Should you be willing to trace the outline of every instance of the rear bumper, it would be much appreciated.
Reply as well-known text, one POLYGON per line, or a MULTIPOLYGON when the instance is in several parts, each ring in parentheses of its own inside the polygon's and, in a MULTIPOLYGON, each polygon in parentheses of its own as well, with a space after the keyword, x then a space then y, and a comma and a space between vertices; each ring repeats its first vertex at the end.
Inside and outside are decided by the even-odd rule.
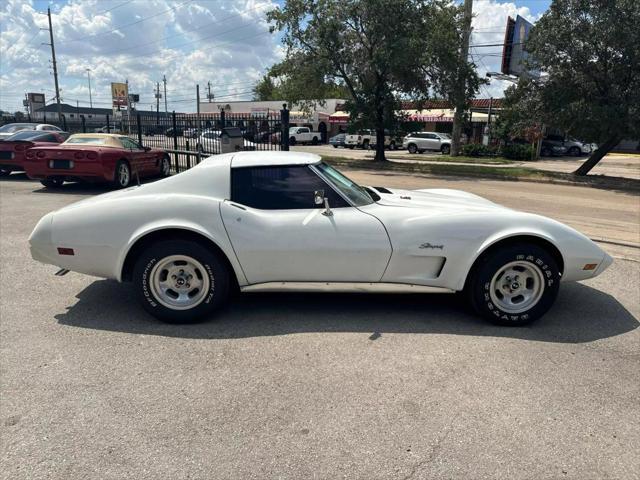
POLYGON ((112 180, 114 173, 105 168, 102 163, 83 160, 79 161, 74 161, 72 168, 50 168, 48 164, 49 159, 42 159, 32 160, 24 162, 24 168, 29 178, 40 180, 53 177, 71 180, 80 180, 98 182, 108 182, 112 180))

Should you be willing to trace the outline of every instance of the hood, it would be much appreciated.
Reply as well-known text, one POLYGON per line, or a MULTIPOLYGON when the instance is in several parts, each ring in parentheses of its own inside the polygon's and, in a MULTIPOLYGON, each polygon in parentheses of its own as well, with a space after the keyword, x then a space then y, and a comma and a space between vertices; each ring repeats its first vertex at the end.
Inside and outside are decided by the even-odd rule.
POLYGON ((390 189, 379 187, 370 187, 380 195, 380 200, 376 203, 383 206, 403 208, 420 209, 427 209, 430 214, 449 214, 463 211, 467 213, 474 211, 483 212, 494 210, 508 210, 510 209, 494 203, 482 197, 464 191, 448 189, 435 189, 413 190, 390 189))

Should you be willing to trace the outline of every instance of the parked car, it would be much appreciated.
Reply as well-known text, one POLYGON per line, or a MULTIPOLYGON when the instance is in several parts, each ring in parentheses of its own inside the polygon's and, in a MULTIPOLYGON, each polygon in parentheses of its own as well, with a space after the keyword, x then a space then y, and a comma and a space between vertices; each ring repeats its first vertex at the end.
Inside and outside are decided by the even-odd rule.
POLYGON ((184 131, 181 127, 177 127, 176 126, 175 131, 173 127, 172 126, 163 133, 167 136, 172 136, 170 137, 177 136, 183 136, 184 132, 184 131))
POLYGON ((333 146, 334 148, 338 148, 340 146, 344 147, 346 146, 345 142, 346 134, 344 133, 339 133, 329 139, 329 144, 333 146))
MULTIPOLYGON (((361 148, 366 149, 375 148, 377 141, 377 135, 375 130, 368 129, 366 130, 362 130, 354 134, 347 134, 345 140, 345 146, 348 148, 361 148)), ((387 131, 385 129, 385 147, 393 150, 397 149, 401 142, 400 142, 387 131)))
POLYGON ((446 155, 450 154, 451 144, 451 136, 445 133, 433 132, 414 132, 408 134, 403 140, 403 147, 407 149, 410 154, 421 153, 428 150, 435 151, 439 151, 446 155))
POLYGON ((233 291, 318 290, 445 292, 462 291, 479 314, 501 325, 521 325, 537 319, 553 305, 561 282, 587 279, 601 274, 612 262, 612 258, 586 236, 554 220, 499 205, 471 193, 447 189, 406 190, 359 186, 317 156, 305 152, 237 152, 213 157, 173 177, 119 193, 97 196, 47 214, 38 222, 29 239, 33 259, 60 267, 59 276, 71 271, 133 283, 135 293, 148 313, 168 322, 187 322, 204 318, 223 305, 233 291))
MULTIPOLYGON (((197 148, 200 153, 207 154, 220 154, 221 152, 220 136, 221 132, 220 130, 206 130, 198 137, 197 148)), ((243 138, 243 145, 240 150, 256 150, 256 144, 243 138)))
POLYGON ((143 146, 125 135, 92 133, 71 135, 64 143, 56 146, 40 146, 29 149, 26 154, 24 164, 26 172, 29 178, 40 180, 45 187, 51 188, 60 187, 66 181, 80 181, 109 183, 116 188, 127 188, 135 177, 140 178, 155 176, 169 176, 171 167, 169 155, 164 151, 143 146))
POLYGON ((571 137, 565 137, 561 135, 547 135, 543 142, 543 147, 545 143, 548 147, 555 146, 565 147, 565 150, 563 154, 574 156, 589 155, 592 151, 592 144, 582 142, 571 137))
POLYGON ((559 145, 553 142, 548 141, 543 139, 541 147, 540 153, 542 157, 559 156, 564 156, 567 152, 567 148, 563 145, 559 145))
POLYGON ((67 132, 35 130, 21 130, 8 137, 0 140, 0 176, 7 176, 13 171, 24 171, 24 161, 27 151, 33 147, 51 145, 57 145, 65 141, 68 136, 67 132))
POLYGON ((187 128, 183 130, 183 136, 189 138, 196 138, 199 136, 199 132, 198 128, 187 128))
POLYGON ((302 144, 309 144, 316 145, 320 142, 321 138, 321 134, 318 132, 313 132, 310 128, 306 127, 291 127, 289 130, 289 144, 293 146, 299 143, 302 144))
POLYGON ((107 125, 94 129, 94 133, 118 133, 118 128, 114 125, 113 124, 108 126, 107 125))
POLYGON ((62 129, 54 125, 37 123, 10 123, 12 124, 7 124, 0 127, 0 139, 6 138, 10 136, 19 131, 28 130, 43 131, 47 131, 62 132, 62 129))

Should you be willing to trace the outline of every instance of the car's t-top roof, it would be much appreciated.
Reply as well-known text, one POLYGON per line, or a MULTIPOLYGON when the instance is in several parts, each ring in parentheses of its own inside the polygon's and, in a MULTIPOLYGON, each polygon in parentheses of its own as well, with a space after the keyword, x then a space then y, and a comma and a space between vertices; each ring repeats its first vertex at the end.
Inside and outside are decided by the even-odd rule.
POLYGON ((125 138, 123 135, 99 133, 87 133, 85 134, 74 134, 70 136, 64 144, 65 145, 72 145, 77 146, 86 145, 106 147, 117 148, 123 148, 120 138, 125 138))
MULTIPOLYGON (((266 166, 291 165, 302 165, 315 164, 321 162, 321 157, 317 154, 298 152, 274 151, 256 151, 252 152, 239 152, 234 155, 231 162, 231 168, 266 166)), ((212 161, 215 161, 215 157, 211 157, 212 161)))

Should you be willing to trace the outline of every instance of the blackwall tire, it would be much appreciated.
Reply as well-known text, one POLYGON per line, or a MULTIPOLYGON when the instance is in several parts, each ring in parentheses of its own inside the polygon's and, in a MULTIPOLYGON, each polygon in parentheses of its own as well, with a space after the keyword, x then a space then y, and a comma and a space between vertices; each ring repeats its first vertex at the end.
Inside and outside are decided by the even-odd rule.
POLYGON ((441 153, 444 155, 449 155, 451 147, 448 145, 443 145, 441 148, 441 153))
POLYGON ((159 320, 170 323, 192 323, 203 320, 225 304, 229 296, 230 286, 230 273, 223 260, 215 253, 196 242, 177 240, 168 240, 156 243, 143 252, 136 262, 133 274, 133 280, 136 293, 144 309, 159 320))
POLYGON ((3 169, 0 168, 0 177, 6 177, 10 175, 11 174, 11 170, 3 169))
POLYGON ((116 167, 114 173, 114 178, 112 182, 113 187, 117 189, 121 189, 126 188, 131 185, 131 169, 128 162, 123 160, 117 161, 116 167))
POLYGON ((576 157, 581 156, 582 152, 581 152, 580 148, 574 146, 569 149, 569 155, 576 157))
POLYGON ((409 144, 407 149, 410 154, 414 154, 418 152, 418 149, 416 145, 414 144, 409 144))
POLYGON ((560 281, 560 273, 557 263, 549 252, 537 245, 524 243, 495 250, 482 257, 474 267, 466 287, 467 296, 476 312, 491 322, 503 326, 520 326, 530 323, 544 315, 554 303, 558 293, 560 281))
POLYGON ((295 146, 297 142, 296 138, 294 137, 290 137, 289 141, 289 145, 291 146, 295 146))
POLYGON ((64 180, 60 178, 48 178, 40 181, 40 182, 44 187, 49 188, 59 188, 64 184, 64 180))

